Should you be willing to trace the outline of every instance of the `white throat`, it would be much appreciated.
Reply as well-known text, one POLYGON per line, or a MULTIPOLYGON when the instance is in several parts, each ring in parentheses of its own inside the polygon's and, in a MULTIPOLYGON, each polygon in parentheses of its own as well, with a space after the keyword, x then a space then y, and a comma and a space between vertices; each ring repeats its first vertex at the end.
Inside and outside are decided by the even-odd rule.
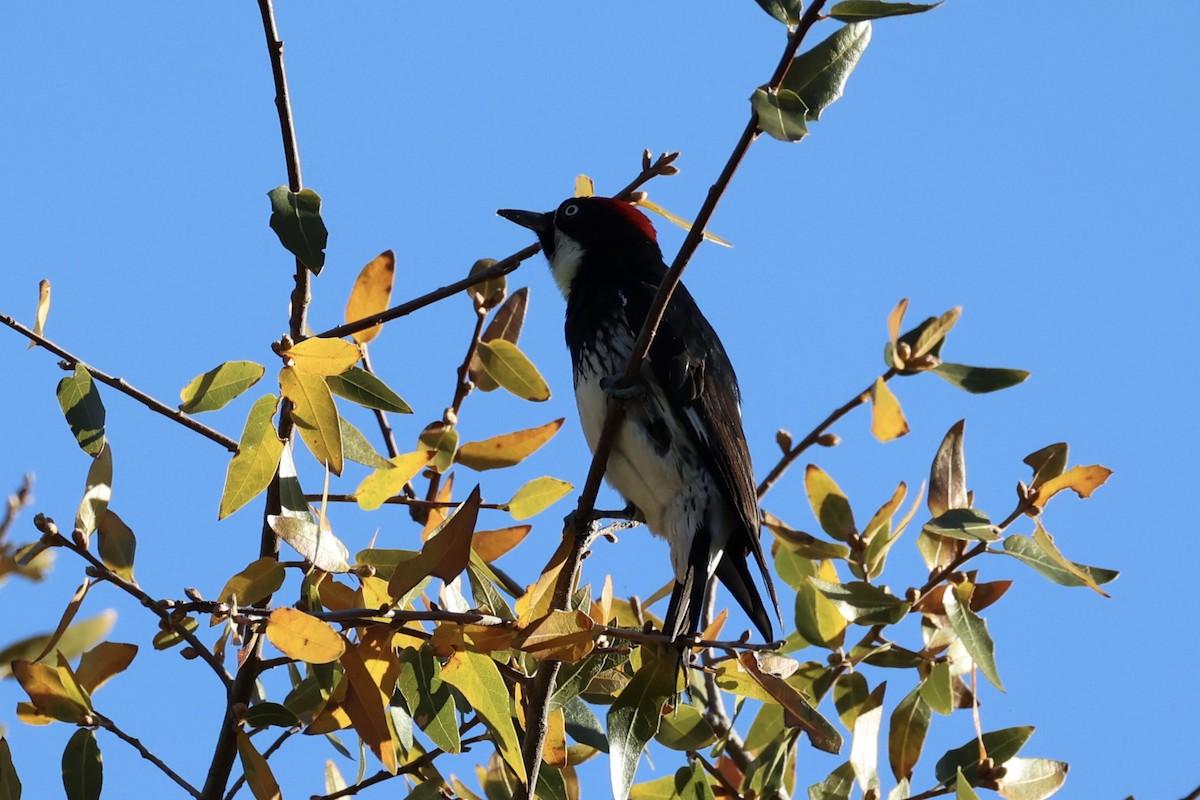
POLYGON ((585 251, 578 241, 556 229, 554 233, 555 241, 554 255, 550 262, 552 275, 564 297, 568 297, 585 251))

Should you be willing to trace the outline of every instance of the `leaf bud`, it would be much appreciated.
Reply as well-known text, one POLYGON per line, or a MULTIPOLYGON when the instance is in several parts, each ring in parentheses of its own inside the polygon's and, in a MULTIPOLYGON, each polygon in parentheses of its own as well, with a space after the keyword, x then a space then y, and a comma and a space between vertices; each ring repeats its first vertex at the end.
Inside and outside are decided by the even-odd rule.
POLYGON ((644 191, 636 191, 629 194, 628 201, 635 204, 644 201, 648 199, 648 194, 644 191))
POLYGON ((353 571, 355 575, 361 578, 365 578, 374 577, 376 573, 376 568, 370 564, 359 564, 354 567, 353 571))
POLYGON ((102 577, 101 571, 94 566, 90 565, 85 568, 85 575, 92 578, 98 578, 102 577))
POLYGON ((198 657, 198 652, 191 646, 186 646, 180 649, 180 655, 186 660, 193 660, 198 657))
POLYGON ((905 601, 911 604, 915 604, 920 599, 921 591, 916 587, 910 587, 905 594, 905 601))
POLYGON ((666 176, 671 176, 675 175, 679 173, 679 169, 672 165, 668 164, 663 166, 659 168, 659 174, 666 176))
POLYGON ((452 407, 448 407, 444 410, 443 421, 447 426, 453 426, 457 424, 458 419, 456 411, 452 407))
POLYGON ((968 582, 968 576, 961 572, 956 571, 948 576, 949 582, 956 585, 961 585, 968 582))
POLYGON ((776 434, 776 442, 784 454, 786 454, 791 450, 793 443, 792 436, 790 432, 784 429, 779 429, 776 434))
POLYGON ((643 151, 642 158, 642 167, 643 171, 647 170, 651 167, 652 161, 652 151, 648 148, 643 151))
POLYGON ((834 447, 840 444, 841 440, 839 436, 835 433, 827 432, 816 439, 817 444, 823 447, 834 447))
POLYGON ((907 364, 907 363, 912 356, 912 349, 910 344, 901 340, 895 347, 895 354, 901 363, 907 364))
POLYGON ((203 598, 199 590, 191 587, 185 587, 184 592, 186 597, 194 602, 202 602, 203 598))
POLYGON ((78 724, 80 727, 93 728, 97 726, 98 722, 95 716, 91 713, 86 713, 79 719, 78 724))

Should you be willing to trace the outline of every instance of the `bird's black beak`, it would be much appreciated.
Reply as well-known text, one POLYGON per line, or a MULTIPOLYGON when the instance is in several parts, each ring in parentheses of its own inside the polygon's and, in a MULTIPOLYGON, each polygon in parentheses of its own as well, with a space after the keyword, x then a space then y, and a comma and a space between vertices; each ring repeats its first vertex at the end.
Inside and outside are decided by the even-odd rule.
POLYGON ((554 212, 535 212, 511 209, 499 209, 496 214, 521 226, 530 229, 540 236, 552 230, 553 224, 554 212))

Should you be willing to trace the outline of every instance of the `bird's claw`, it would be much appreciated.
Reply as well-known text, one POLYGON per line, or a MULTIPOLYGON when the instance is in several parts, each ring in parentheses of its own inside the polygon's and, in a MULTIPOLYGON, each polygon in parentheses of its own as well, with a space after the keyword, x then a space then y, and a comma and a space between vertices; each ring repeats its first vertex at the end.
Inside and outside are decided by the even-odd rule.
POLYGON ((620 383, 622 379, 620 376, 609 376, 601 379, 600 382, 601 389, 609 396, 624 401, 636 398, 642 396, 645 391, 645 386, 638 381, 629 386, 621 386, 620 383))

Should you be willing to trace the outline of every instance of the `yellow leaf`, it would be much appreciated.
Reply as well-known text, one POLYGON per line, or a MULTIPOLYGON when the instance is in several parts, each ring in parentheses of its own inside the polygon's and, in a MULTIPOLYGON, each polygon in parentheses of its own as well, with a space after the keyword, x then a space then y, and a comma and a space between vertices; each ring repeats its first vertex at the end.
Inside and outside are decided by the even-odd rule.
POLYGON ((113 677, 126 669, 139 651, 137 645, 125 643, 103 642, 83 654, 76 672, 76 676, 80 684, 89 694, 93 693, 113 677))
POLYGON ((1074 466, 1062 474, 1045 482, 1040 488, 1033 504, 1039 508, 1044 507, 1051 497, 1065 489, 1071 489, 1081 498, 1087 498, 1112 475, 1112 470, 1100 465, 1083 466, 1074 466))
POLYGON ((265 367, 254 362, 246 361, 229 361, 222 364, 196 377, 180 391, 180 410, 190 414, 220 409, 257 383, 265 373, 265 367))
POLYGON ((1069 559, 1065 557, 1057 547, 1052 536, 1046 531, 1039 520, 1036 524, 1033 540, 1058 566, 1077 578, 1085 585, 1105 597, 1111 597, 1108 593, 1101 589, 1090 571, 1077 565, 1069 559))
POLYGON ((460 691, 491 732, 499 754, 522 782, 526 775, 521 753, 521 747, 510 711, 510 692, 505 683, 494 660, 488 655, 463 650, 454 654, 442 668, 440 675, 442 679, 460 691))
POLYGON ((532 529, 532 525, 521 525, 494 530, 477 531, 472 540, 472 548, 485 563, 490 563, 504 555, 523 540, 532 529))
POLYGON ((113 463, 110 443, 106 440, 89 467, 84 494, 75 519, 75 531, 84 537, 84 542, 97 528, 101 520, 107 512, 108 504, 111 498, 111 487, 113 475, 113 463))
POLYGON ((388 592, 394 600, 400 598, 427 576, 435 576, 445 581, 451 580, 465 569, 471 553, 470 543, 475 526, 481 501, 480 491, 477 485, 467 499, 455 511, 435 535, 430 537, 417 557, 398 564, 388 585, 388 592))
POLYGON ((544 510, 574 489, 572 484, 552 477, 543 476, 532 480, 522 486, 505 506, 515 519, 522 520, 534 516, 544 510))
POLYGON ((899 438, 908 433, 910 429, 898 400, 881 377, 877 377, 870 393, 872 408, 872 434, 881 442, 888 442, 899 438))
POLYGON ((290 366, 282 369, 280 373, 280 383, 283 394, 294 404, 292 415, 302 439, 316 458, 336 475, 341 475, 343 464, 343 454, 338 413, 328 386, 319 375, 302 372, 290 366))
POLYGON ((479 471, 516 465, 538 450, 555 435, 565 422, 565 418, 560 418, 544 425, 461 445, 458 449, 455 459, 460 464, 479 471))
POLYGON ((434 454, 429 466, 439 473, 444 473, 453 463, 455 453, 458 447, 459 435, 457 430, 452 426, 440 420, 425 427, 418 438, 418 448, 424 450, 433 450, 434 454))
POLYGON ((533 364, 515 344, 504 339, 496 339, 491 341, 479 343, 477 349, 479 358, 489 375, 501 386, 515 395, 524 399, 540 402, 550 399, 550 390, 543 377, 533 364))
POLYGON ((511 648, 514 635, 514 631, 511 627, 496 625, 481 625, 467 624, 462 627, 462 631, 476 649, 485 653, 507 650, 511 648))
POLYGON ((399 494, 406 483, 428 464, 433 455, 433 451, 418 451, 399 455, 389 460, 391 468, 377 469, 365 478, 356 489, 355 498, 361 509, 371 511, 379 508, 385 500, 399 494))
POLYGON ((323 664, 339 660, 345 649, 345 642, 334 630, 330 624, 297 609, 286 607, 274 609, 268 619, 266 633, 271 643, 288 657, 311 664, 323 664))
POLYGON ((593 601, 591 607, 591 615, 594 620, 602 624, 607 624, 612 618, 613 594, 613 586, 612 577, 609 573, 605 578, 599 598, 593 601))
POLYGON ((536 582, 518 599, 514 609, 521 624, 527 624, 548 614, 557 581, 569 551, 570 537, 564 537, 536 582))
POLYGON ((282 800, 281 790, 273 774, 267 761, 255 748, 246 732, 239 727, 236 734, 236 740, 238 753, 246 779, 246 783, 249 787, 256 800, 282 800))
POLYGON ((592 197, 595 193, 593 180, 585 174, 581 174, 576 177, 575 182, 574 197, 592 197))
POLYGON ((593 632, 594 622, 582 611, 555 610, 522 629, 514 639, 513 645, 537 658, 569 662, 576 662, 588 655, 595 647, 593 632))
POLYGON ((256 604, 272 594, 282 586, 285 578, 285 569, 274 557, 263 557, 253 562, 228 580, 218 597, 218 602, 246 606, 256 604))
POLYGON ((44 660, 49 653, 55 650, 59 642, 69 627, 87 595, 92 584, 91 579, 86 576, 69 602, 56 628, 36 657, 29 659, 36 662, 44 660))
POLYGON ((341 339, 330 339, 314 337, 298 342, 282 354, 293 360, 295 370, 306 375, 325 377, 339 375, 347 371, 361 359, 361 350, 358 345, 341 339))
MULTIPOLYGON (((428 541, 429 537, 443 525, 453 510, 453 506, 444 505, 428 509, 428 515, 421 536, 421 541, 428 541)), ((435 499, 439 503, 452 503, 455 474, 452 473, 445 477, 435 499)))
MULTIPOLYGON (((363 267, 357 278, 346 306, 345 317, 347 323, 368 317, 386 310, 390 302, 395 270, 395 255, 389 248, 363 267)), ((373 340, 382 329, 381 323, 351 335, 357 343, 364 344, 373 340)))
MULTIPOLYGON (((635 204, 661 216, 685 230, 691 230, 695 224, 669 211, 646 198, 640 198, 635 204)), ((702 238, 726 247, 732 247, 731 243, 718 236, 705 231, 702 238)))
MULTIPOLYGON (((48 315, 51 299, 51 284, 48 279, 44 279, 39 282, 39 298, 36 310, 33 331, 37 336, 44 336, 44 328, 48 315)), ((27 349, 31 349, 37 344, 31 340, 27 349)))
POLYGON ((833 479, 818 466, 810 464, 806 469, 805 480, 805 488, 814 513, 823 530, 833 538, 844 542, 857 531, 849 501, 846 496, 833 479))
POLYGON ((89 712, 88 708, 72 697, 63 685, 59 671, 48 665, 22 660, 12 662, 12 673, 19 683, 29 696, 32 704, 37 711, 44 715, 63 722, 80 723, 89 712))
POLYGON ((543 759, 547 765, 560 769, 567 766, 567 748, 565 726, 565 712, 561 707, 551 712, 548 717, 546 734, 543 744, 543 759))
MULTIPOLYGON (((887 327, 890 341, 894 348, 899 339, 903 318, 908 306, 909 302, 908 298, 903 298, 895 307, 889 315, 887 322, 887 327)), ((901 368, 903 364, 894 364, 897 368, 901 368)))
POLYGON ((366 666, 358 649, 347 641, 341 660, 348 686, 343 706, 358 734, 369 749, 379 758, 385 769, 394 774, 399 767, 385 708, 388 698, 384 697, 366 666))
POLYGON ((266 489, 276 472, 283 453, 284 443, 279 439, 272 422, 279 399, 273 395, 266 395, 255 402, 248 415, 238 448, 227 469, 226 481, 222 492, 218 519, 224 519, 266 489))

